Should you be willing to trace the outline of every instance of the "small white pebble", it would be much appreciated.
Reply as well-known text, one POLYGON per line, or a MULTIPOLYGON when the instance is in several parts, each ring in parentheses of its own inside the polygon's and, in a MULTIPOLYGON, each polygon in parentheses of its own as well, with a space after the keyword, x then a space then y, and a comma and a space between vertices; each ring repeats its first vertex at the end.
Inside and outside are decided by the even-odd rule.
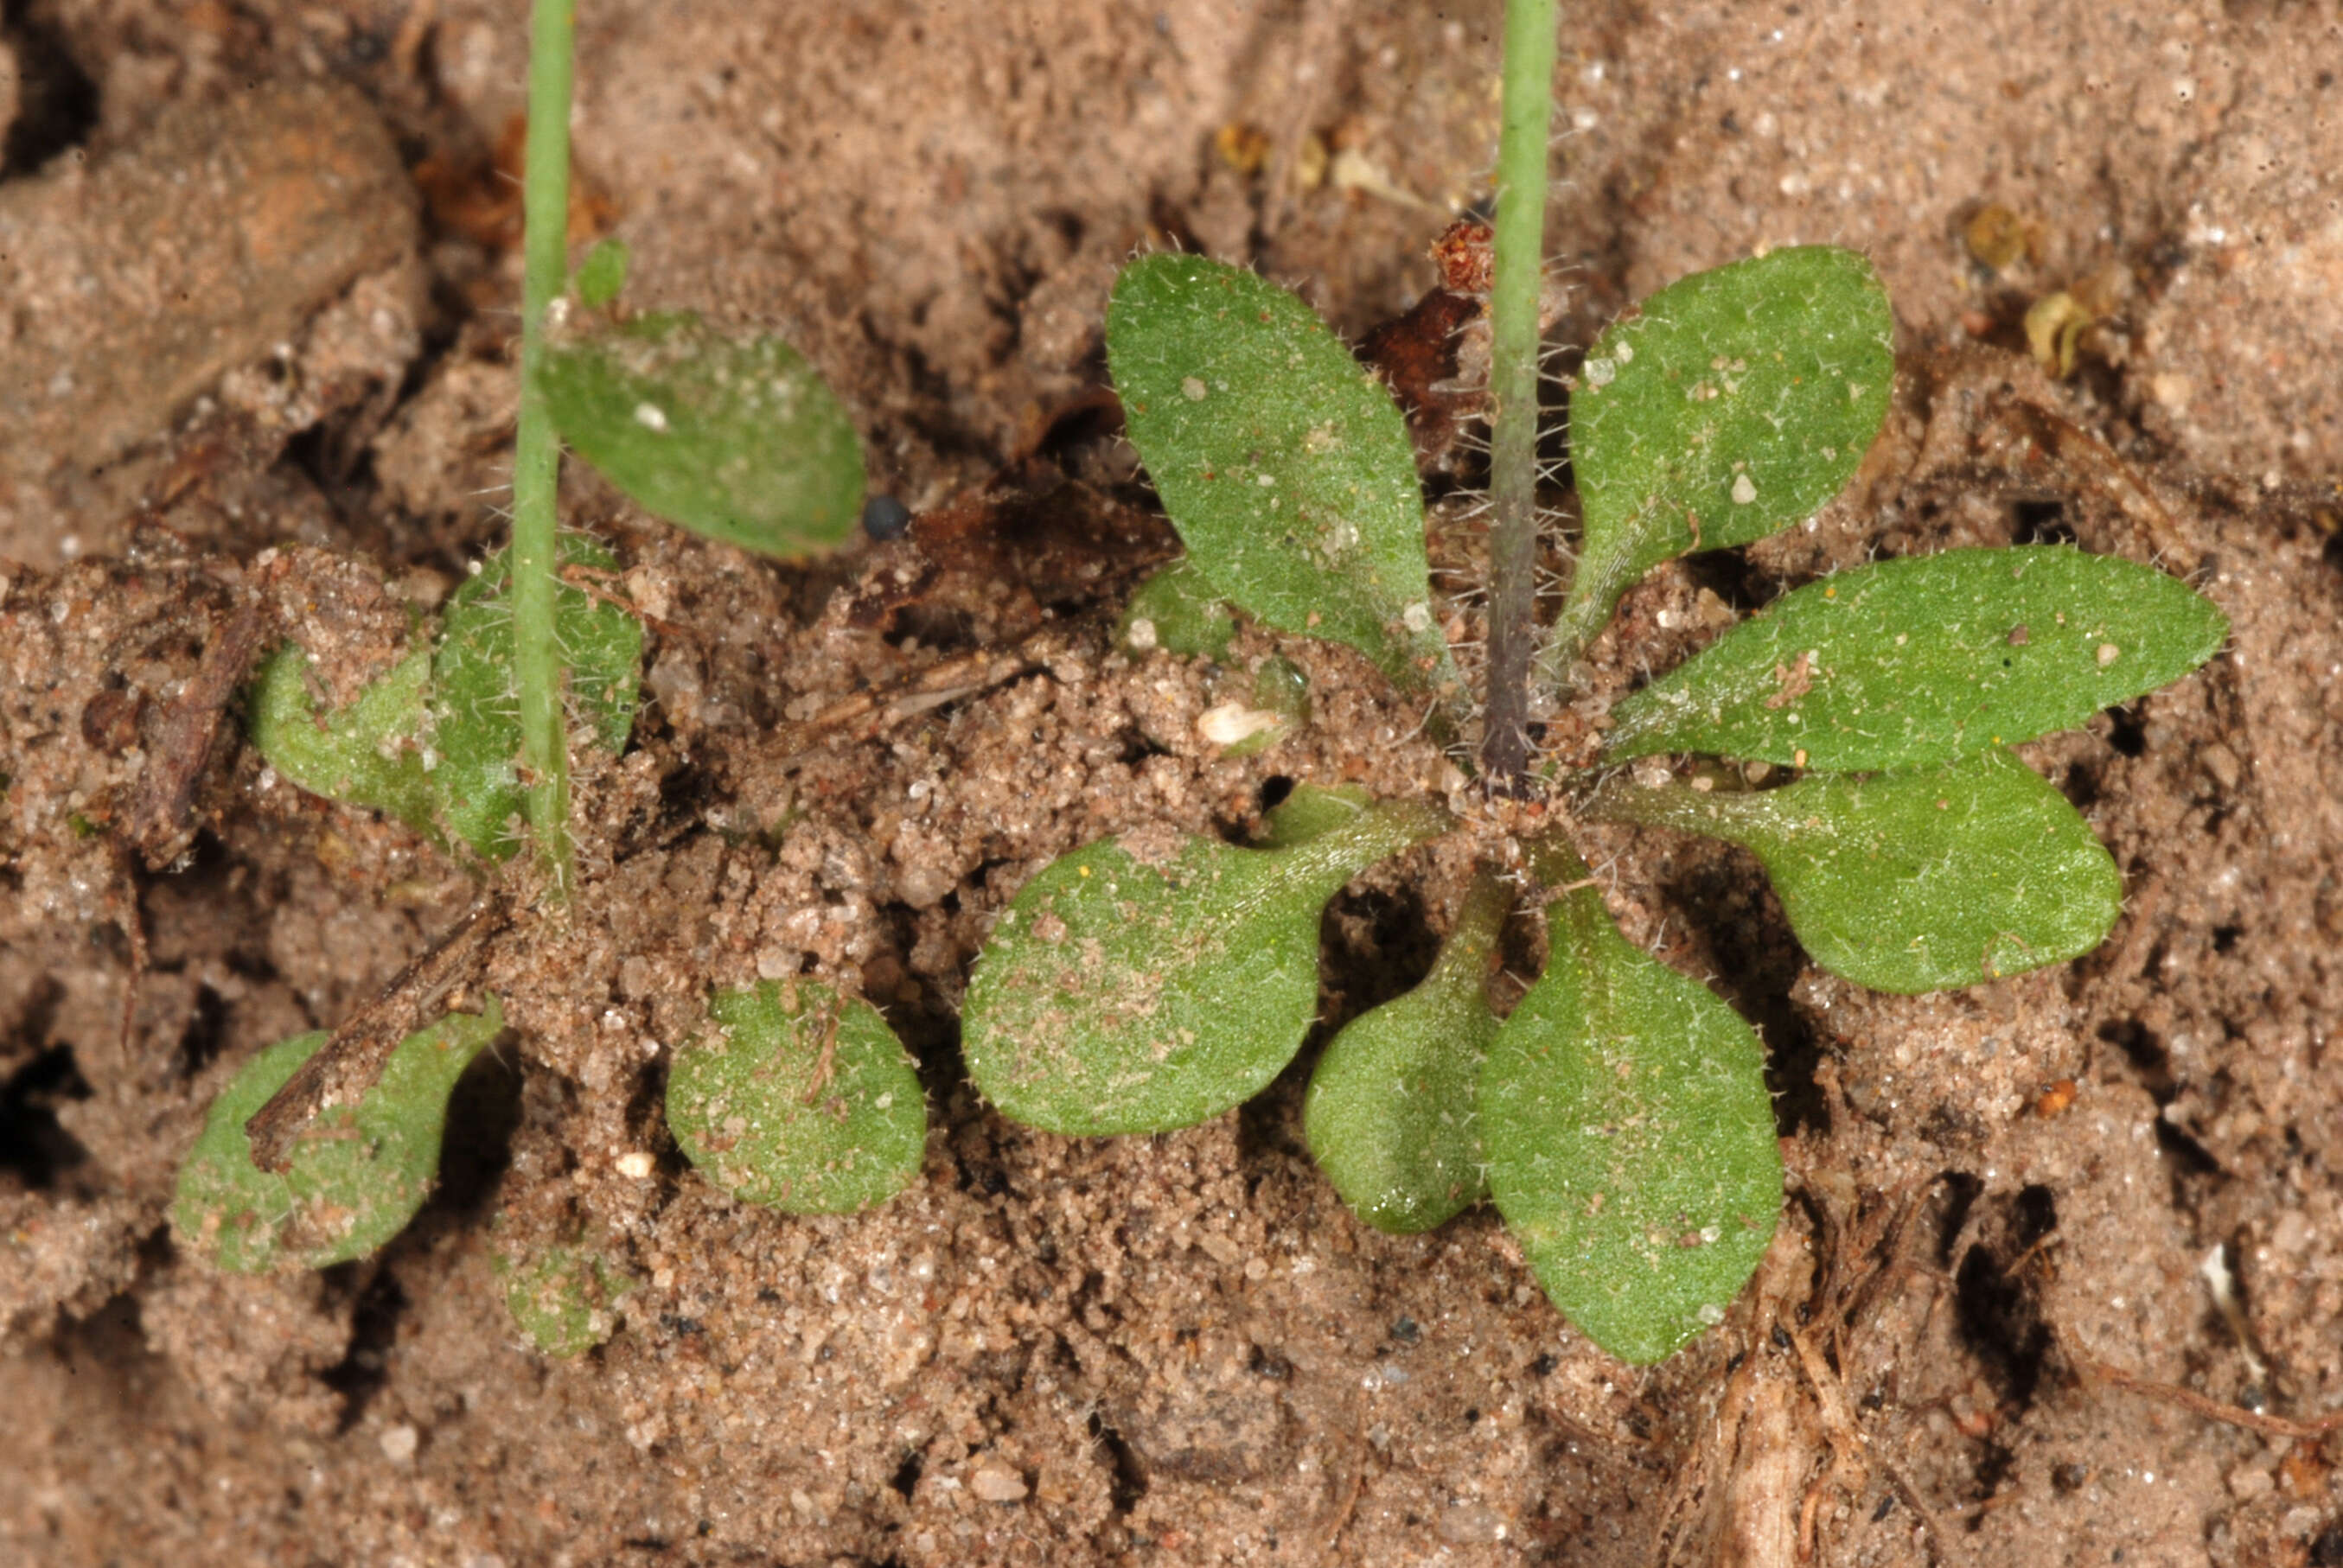
POLYGON ((1223 702, 1207 710, 1197 719, 1197 730, 1205 740, 1215 745, 1229 746, 1280 726, 1283 722, 1279 715, 1268 709, 1249 709, 1238 702, 1223 702))
POLYGON ((1159 632, 1151 618, 1133 618, 1126 628, 1126 637, 1129 648, 1135 652, 1148 652, 1159 646, 1159 632))
POLYGON ((2096 658, 2097 665, 2103 668, 2112 666, 2119 658, 2121 650, 2117 645, 2110 643, 2101 643, 2097 649, 2096 658))
POLYGON ((1183 397, 1189 401, 1203 401, 1209 394, 1205 382, 1197 377, 1191 376, 1182 378, 1181 385, 1183 397))
POLYGON ((405 1463, 413 1458, 418 1447, 419 1434, 416 1427, 408 1423, 399 1423, 387 1428, 380 1436, 379 1446, 384 1456, 393 1463, 405 1463))
POLYGON ((651 1153, 640 1151, 629 1151, 618 1156, 615 1162, 617 1170, 623 1175, 633 1180, 643 1180, 650 1175, 655 1165, 651 1153))
POLYGON ((1735 504, 1744 505, 1751 504, 1755 499, 1756 492, 1754 483, 1746 472, 1736 476, 1731 489, 1731 498, 1735 504))
POLYGON ((1015 1468, 997 1460, 981 1464, 970 1476, 969 1490, 981 1501, 999 1503, 1015 1503, 1026 1499, 1029 1490, 1023 1479, 1015 1468))
POLYGON ((1487 1544, 1504 1541, 1508 1532, 1503 1517, 1494 1510, 1482 1503, 1458 1503, 1441 1515, 1435 1525, 1435 1532, 1443 1541, 1456 1544, 1487 1544))
POLYGON ((654 404, 644 402, 637 405, 632 415, 636 422, 655 432, 665 433, 669 427, 669 422, 663 411, 654 404))
POLYGON ((1409 604, 1403 609, 1402 619, 1404 626, 1411 633, 1421 634, 1428 630, 1433 621, 1428 604, 1419 601, 1409 604))

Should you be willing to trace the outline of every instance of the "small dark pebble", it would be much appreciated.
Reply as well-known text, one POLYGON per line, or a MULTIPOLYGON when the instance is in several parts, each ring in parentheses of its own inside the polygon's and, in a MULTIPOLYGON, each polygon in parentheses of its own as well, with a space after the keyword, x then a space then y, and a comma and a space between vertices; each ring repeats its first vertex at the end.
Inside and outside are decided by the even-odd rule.
POLYGON ((1482 1412, 1477 1407, 1469 1407, 1464 1412, 1463 1419, 1468 1425, 1477 1423, 1481 1418, 1482 1412))
POLYGON ((890 495, 873 495, 866 500, 861 516, 861 525, 867 536, 876 541, 888 541, 900 538, 908 532, 911 518, 911 512, 903 503, 890 495))
POLYGON ((85 743, 104 754, 118 757, 137 742, 139 736, 138 721, 141 700, 136 692, 123 689, 110 689, 98 691, 85 707, 80 717, 80 728, 85 743))
POLYGON ((1420 1326, 1410 1317, 1403 1316, 1391 1324, 1391 1337, 1399 1342, 1410 1344, 1417 1342, 1421 1336, 1420 1326))
POLYGON ((1896 1499, 1893 1493, 1884 1494, 1871 1516, 1871 1523, 1876 1523, 1885 1520, 1893 1509, 1896 1499))
POLYGON ((1541 1353, 1531 1362, 1529 1370, 1533 1375, 1541 1378, 1551 1374, 1558 1364, 1557 1359, 1549 1353, 1541 1353))

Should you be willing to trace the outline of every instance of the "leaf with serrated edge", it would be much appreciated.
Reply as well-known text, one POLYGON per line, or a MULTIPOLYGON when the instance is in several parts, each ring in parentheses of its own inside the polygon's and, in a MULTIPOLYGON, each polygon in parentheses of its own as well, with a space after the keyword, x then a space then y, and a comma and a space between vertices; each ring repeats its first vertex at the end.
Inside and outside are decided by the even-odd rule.
POLYGON ((1716 1321, 1750 1277, 1773 1236, 1781 1200, 1782 1169, 1759 1040, 1725 1001, 1624 941, 1612 923, 1597 890, 1582 887, 1550 905, 1548 967, 1503 1025, 1482 1073, 1481 1120, 1493 1198, 1550 1298, 1574 1325, 1609 1353, 1637 1363, 1660 1361, 1716 1321))
POLYGON ((2146 566, 2058 546, 1962 549, 1855 568, 1789 593, 1653 685, 1616 704, 1605 753, 1614 760, 1671 751, 1700 751, 1822 769, 1855 771, 1929 765, 2080 725, 2097 712, 2178 679, 2210 658, 2227 637, 2227 622, 2219 610, 2177 578, 2146 566))
POLYGON ((319 713, 307 688, 309 657, 297 645, 287 644, 268 658, 253 683, 248 702, 250 738, 255 748, 280 775, 300 788, 344 804, 382 809, 424 831, 437 833, 435 797, 422 755, 427 738, 427 698, 431 670, 430 650, 419 648, 364 689, 354 701, 330 713, 319 713))
POLYGON ((1612 786, 1588 807, 1588 815, 1673 828, 1742 843, 1764 862, 1797 938, 1818 964, 1874 990, 1909 994, 1968 985, 2065 961, 2097 948, 2121 912, 2122 881, 2110 856, 2065 796, 2006 749, 1996 748, 1942 768, 1856 777, 1820 775, 1773 790, 1735 794, 1612 786))
POLYGON ((1432 971, 1416 988, 1354 1019, 1330 1042, 1313 1072, 1304 1106, 1304 1132, 1317 1163, 1356 1215, 1382 1231, 1403 1234, 1430 1230, 1476 1201, 1486 1192, 1476 1109, 1481 1065, 1500 1025, 1484 994, 1489 970, 1512 899, 1505 884, 1484 873, 1475 885, 1432 971))
POLYGON ((669 1075, 666 1103, 668 1123, 683 1152, 709 1181, 737 1199, 796 1213, 848 1212, 892 1198, 917 1176, 923 1156, 927 1121, 923 1091, 900 1042, 875 1007, 813 980, 799 979, 719 992, 709 1002, 713 1029, 679 1053, 669 1075))
POLYGON ((1157 254, 1125 266, 1111 297, 1106 328, 1110 365, 1131 438, 1196 568, 1220 595, 1272 628, 1343 642, 1362 652, 1398 685, 1419 691, 1454 678, 1444 638, 1432 617, 1421 492, 1406 427, 1390 397, 1305 303, 1249 271, 1194 256, 1157 254))
POLYGON ((1788 247, 1688 276, 1653 296, 1604 333, 1587 352, 1570 408, 1573 462, 1584 519, 1580 560, 1561 616, 1563 647, 1590 642, 1622 593, 1657 564, 1686 552, 1749 543, 1809 518, 1851 479, 1885 416, 1894 371, 1892 312, 1875 272, 1860 254, 1833 246, 1788 247))
POLYGON ((845 540, 859 520, 866 480, 860 440, 842 402, 803 357, 778 337, 728 336, 685 313, 640 316, 614 331, 558 345, 549 350, 540 383, 553 422, 564 440, 645 509, 689 531, 785 559, 827 549, 845 540))
MULTIPOLYGON (((980 956, 962 1010, 963 1052, 973 1081, 1008 1117, 1045 1131, 1077 1135, 1153 1132, 1203 1121, 1262 1089, 1293 1057, 1317 1011, 1319 927, 1323 904, 1359 871, 1439 831, 1443 823, 1433 807, 1401 800, 1367 807, 1334 800, 1322 830, 1288 848, 1259 850, 1154 829, 1092 843, 1054 860, 1018 891, 980 956)), ((1303 789, 1280 812, 1329 806, 1325 793, 1303 789)))
POLYGON ((451 1013, 406 1039, 388 1057, 378 1081, 357 1103, 322 1108, 292 1147, 289 1168, 279 1174, 255 1167, 245 1124, 330 1037, 323 1030, 280 1041, 250 1060, 212 1102, 200 1134, 179 1172, 171 1218, 180 1243, 226 1272, 255 1273, 287 1262, 316 1270, 364 1256, 396 1237, 417 1211, 437 1179, 448 1098, 464 1070, 504 1027, 499 1004, 492 996, 481 1015, 451 1013))
MULTIPOLYGON (((450 598, 434 658, 430 697, 432 744, 437 756, 430 779, 447 829, 488 859, 506 859, 519 847, 527 794, 519 774, 521 732, 514 672, 514 633, 508 597, 509 550, 493 555, 450 598)), ((630 732, 639 687, 643 630, 635 618, 564 581, 556 593, 556 636, 567 661, 568 695, 573 718, 609 751, 621 751, 630 732)), ((568 534, 561 538, 562 564, 605 571, 615 568, 615 558, 588 538, 568 534)))

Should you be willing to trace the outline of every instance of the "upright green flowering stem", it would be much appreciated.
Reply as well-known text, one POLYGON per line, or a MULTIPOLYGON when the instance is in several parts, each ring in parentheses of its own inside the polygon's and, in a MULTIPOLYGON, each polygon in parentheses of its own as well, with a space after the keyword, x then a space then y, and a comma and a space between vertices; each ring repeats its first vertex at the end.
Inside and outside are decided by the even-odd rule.
POLYGON ((1494 406, 1491 480, 1493 511, 1487 704, 1482 762, 1493 787, 1517 790, 1527 778, 1529 672, 1534 644, 1539 325, 1552 73, 1556 51, 1556 0, 1507 0, 1503 40, 1502 121, 1493 246, 1491 394, 1494 406))
POLYGON ((573 876, 568 829, 569 789, 563 698, 563 659, 556 638, 558 442, 540 385, 548 308, 565 287, 575 0, 534 0, 531 25, 527 140, 523 184, 524 269, 520 393, 514 478, 511 599, 516 639, 515 673, 528 786, 527 816, 558 897, 567 898, 573 876))

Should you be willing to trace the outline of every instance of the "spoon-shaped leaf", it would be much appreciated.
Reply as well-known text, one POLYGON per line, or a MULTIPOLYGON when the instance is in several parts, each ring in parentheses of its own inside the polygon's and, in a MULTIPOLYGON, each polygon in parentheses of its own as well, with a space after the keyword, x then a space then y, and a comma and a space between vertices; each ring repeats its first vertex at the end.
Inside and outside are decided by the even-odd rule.
POLYGON ((1559 620, 1548 663, 1569 661, 1594 639, 1621 594, 1656 564, 1685 552, 1749 543, 1804 519, 1837 494, 1854 474, 1885 417, 1894 373, 1892 315, 1883 286, 1863 256, 1834 246, 1785 248, 1680 279, 1605 331, 1588 352, 1570 408, 1573 461, 1584 518, 1581 558, 1559 620))
POLYGON ((548 354, 540 383, 555 425, 563 439, 646 509, 692 532, 787 558, 825 549, 843 541, 859 518, 866 482, 860 438, 843 404, 805 358, 776 337, 731 337, 686 313, 640 316, 612 332, 558 345, 548 354))
POLYGON ((255 748, 285 778, 306 790, 346 804, 382 809, 426 832, 437 832, 436 799, 422 752, 432 660, 428 648, 418 648, 367 688, 353 702, 329 714, 319 714, 307 689, 308 656, 290 643, 269 656, 251 687, 248 732, 255 748))
POLYGON ((927 1121, 922 1089, 900 1041, 875 1007, 808 979, 719 992, 709 1003, 715 1029, 680 1051, 670 1072, 665 1104, 669 1124, 684 1153, 713 1183, 740 1200, 798 1213, 847 1212, 883 1202, 913 1181, 923 1159, 927 1121))
POLYGON ((1505 885, 1485 873, 1478 879, 1431 973, 1415 989, 1354 1019, 1329 1043, 1313 1073, 1304 1107, 1304 1131, 1315 1160, 1353 1213, 1382 1231, 1403 1234, 1430 1230, 1484 1196, 1486 1184, 1476 1121, 1481 1065, 1500 1025, 1484 994, 1489 970, 1512 900, 1505 885))
POLYGON ((2099 710, 2176 680, 2213 656, 2228 634, 2222 612, 2175 578, 2147 567, 2059 546, 1963 549, 1858 567, 1789 593, 1658 681, 1617 704, 1605 751, 1614 759, 1688 749, 1825 769, 1856 771, 1942 763, 1964 755, 2077 726, 2099 710))
POLYGON ((1580 887, 1549 908, 1550 955, 1545 972, 1503 1023, 1483 1071, 1482 1126, 1493 1198, 1550 1298, 1578 1329, 1608 1352, 1636 1363, 1660 1361, 1717 1320, 1753 1272, 1773 1235, 1781 1199, 1782 1170, 1759 1040, 1729 1005, 1626 942, 1613 925, 1597 890, 1580 887))
POLYGON ((171 1221, 181 1242, 227 1272, 261 1272, 284 1261, 318 1269, 367 1254, 395 1237, 418 1211, 437 1178, 448 1097, 464 1069, 503 1029, 500 1005, 491 996, 482 1015, 450 1014, 405 1040, 388 1057, 379 1080, 357 1104, 322 1109, 293 1146, 289 1168, 280 1174, 256 1168, 245 1124, 330 1036, 322 1030, 280 1041, 247 1062, 213 1102, 193 1149, 179 1172, 171 1221))
MULTIPOLYGON (((509 550, 497 553, 451 597, 434 656, 430 698, 431 784, 446 829, 488 859, 508 859, 518 846, 527 795, 518 769, 522 731, 513 677, 515 639, 508 594, 509 550)), ((612 752, 622 749, 630 732, 639 684, 643 630, 634 617, 565 581, 557 591, 556 635, 566 657, 571 714, 612 752)), ((565 535, 560 547, 564 564, 608 572, 616 560, 591 540, 565 535)))
POLYGON ((1322 813, 1320 832, 1284 848, 1252 850, 1205 839, 1145 831, 1091 844, 1052 861, 1018 892, 980 956, 962 1011, 963 1051, 973 1081, 1009 1117, 1046 1131, 1078 1135, 1154 1132, 1215 1117, 1264 1087, 1295 1055, 1317 1010, 1319 930, 1322 905, 1359 871, 1439 831, 1443 823, 1433 807, 1403 800, 1369 807, 1303 789, 1280 812, 1322 813))
POLYGON ((1405 425, 1391 398, 1306 303, 1249 271, 1197 256, 1168 254, 1142 257, 1122 269, 1110 302, 1106 332, 1111 370, 1126 414, 1127 428, 1196 568, 1216 593, 1274 628, 1342 641, 1360 650, 1402 687, 1422 690, 1455 676, 1444 638, 1431 615, 1421 492, 1405 425))
POLYGON ((2108 853, 2063 795, 2006 749, 1995 748, 1946 767, 1869 777, 1816 776, 1775 790, 1715 795, 1679 787, 1608 789, 1588 806, 1588 815, 1674 828, 1742 843, 1764 862, 1798 940, 1822 966, 1875 990, 1909 994, 1963 986, 2065 961, 2097 947, 2121 910, 2122 880, 2108 853))

